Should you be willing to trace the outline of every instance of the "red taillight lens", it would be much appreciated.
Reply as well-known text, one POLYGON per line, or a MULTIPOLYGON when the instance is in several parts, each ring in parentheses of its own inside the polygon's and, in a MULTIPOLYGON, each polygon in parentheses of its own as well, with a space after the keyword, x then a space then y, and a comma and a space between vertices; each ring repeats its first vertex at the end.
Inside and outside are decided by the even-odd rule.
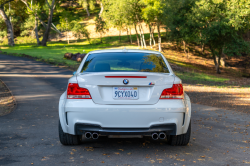
POLYGON ((68 85, 67 94, 67 98, 70 99, 92 99, 90 94, 88 90, 89 89, 82 88, 81 89, 77 83, 69 83, 68 85))
POLYGON ((173 84, 172 88, 164 89, 160 97, 160 99, 183 99, 183 88, 182 84, 173 84))

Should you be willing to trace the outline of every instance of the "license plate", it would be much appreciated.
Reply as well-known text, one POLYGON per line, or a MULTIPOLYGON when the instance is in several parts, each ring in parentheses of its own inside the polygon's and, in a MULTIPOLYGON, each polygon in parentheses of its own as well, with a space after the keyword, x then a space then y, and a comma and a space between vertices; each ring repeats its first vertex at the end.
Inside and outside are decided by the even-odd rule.
POLYGON ((132 100, 135 100, 139 98, 139 96, 138 87, 113 87, 113 98, 116 99, 132 100))

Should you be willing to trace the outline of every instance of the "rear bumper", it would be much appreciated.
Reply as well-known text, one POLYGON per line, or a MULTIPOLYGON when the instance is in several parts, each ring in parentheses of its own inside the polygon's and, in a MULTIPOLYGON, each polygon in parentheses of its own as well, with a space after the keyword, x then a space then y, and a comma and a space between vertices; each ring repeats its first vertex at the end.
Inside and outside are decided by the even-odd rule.
POLYGON ((191 104, 188 96, 186 94, 184 100, 161 100, 157 103, 153 105, 106 105, 96 104, 90 99, 86 100, 76 99, 65 99, 65 94, 63 94, 60 99, 59 104, 59 116, 63 131, 67 133, 75 135, 79 135, 84 134, 85 131, 97 132, 105 134, 119 135, 132 134, 134 133, 144 135, 153 132, 158 132, 162 131, 166 132, 171 135, 177 135, 181 134, 186 133, 189 123, 191 116, 191 104), (175 127, 168 127, 172 125, 175 125, 175 127), (88 127, 92 128, 90 131, 88 127), (155 127, 156 126, 160 126, 159 128, 155 127))
POLYGON ((75 131, 76 135, 82 135, 86 132, 96 132, 102 135, 143 135, 148 136, 155 132, 164 132, 169 135, 174 135, 176 132, 176 124, 167 124, 153 125, 148 128, 104 128, 99 125, 88 124, 76 123, 75 126, 75 131))

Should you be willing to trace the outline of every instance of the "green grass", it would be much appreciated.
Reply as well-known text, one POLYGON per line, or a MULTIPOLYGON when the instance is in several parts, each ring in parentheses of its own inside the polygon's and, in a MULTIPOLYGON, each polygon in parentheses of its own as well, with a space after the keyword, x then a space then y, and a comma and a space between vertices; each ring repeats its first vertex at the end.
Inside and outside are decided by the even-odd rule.
POLYGON ((35 44, 29 43, 31 44, 16 44, 15 47, 10 47, 6 45, 4 45, 0 46, 1 50, 4 52, 10 53, 16 56, 25 56, 22 54, 25 54, 35 58, 38 61, 43 61, 54 64, 59 65, 74 66, 78 66, 79 62, 74 61, 65 59, 63 58, 65 53, 69 52, 72 53, 87 53, 91 51, 96 50, 108 48, 112 48, 122 46, 131 46, 126 42, 127 38, 126 36, 122 36, 122 39, 120 43, 119 41, 119 37, 109 37, 103 38, 103 44, 102 42, 101 44, 99 39, 95 39, 91 41, 92 45, 86 40, 82 40, 77 42, 75 41, 71 41, 71 43, 67 45, 67 42, 48 42, 47 47, 42 46, 38 46, 35 44))
POLYGON ((185 67, 193 69, 200 69, 197 67, 192 65, 185 62, 178 61, 176 60, 170 59, 166 57, 168 60, 168 62, 173 63, 179 66, 185 67))
POLYGON ((181 78, 183 82, 199 84, 206 85, 218 86, 222 86, 226 81, 230 81, 229 80, 228 78, 218 77, 212 75, 204 74, 206 73, 190 72, 175 72, 177 76, 181 78))

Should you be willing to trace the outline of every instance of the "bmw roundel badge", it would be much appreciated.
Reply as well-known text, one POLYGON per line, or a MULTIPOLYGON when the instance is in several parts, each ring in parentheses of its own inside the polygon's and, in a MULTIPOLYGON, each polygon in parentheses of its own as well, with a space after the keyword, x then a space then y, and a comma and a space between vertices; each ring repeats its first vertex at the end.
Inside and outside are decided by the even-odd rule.
POLYGON ((129 83, 129 80, 128 79, 124 79, 123 82, 125 85, 129 83))

